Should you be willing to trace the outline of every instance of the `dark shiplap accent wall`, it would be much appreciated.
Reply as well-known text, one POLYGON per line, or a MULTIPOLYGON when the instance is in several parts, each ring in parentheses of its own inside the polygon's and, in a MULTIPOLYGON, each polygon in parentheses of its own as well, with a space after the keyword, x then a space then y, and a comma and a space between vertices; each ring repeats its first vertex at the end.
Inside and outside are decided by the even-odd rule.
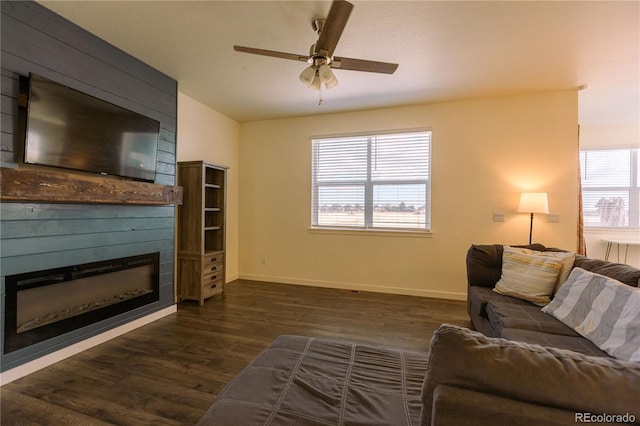
MULTIPOLYGON (((156 184, 175 185, 176 160, 177 82, 128 54, 100 39, 35 2, 27 1, 1 1, 1 130, 0 159, 3 167, 18 167, 21 142, 18 136, 18 110, 19 76, 27 76, 32 72, 155 119, 161 123, 156 184)), ((4 338, 5 276, 14 274, 160 251, 160 298, 158 302, 0 357, 2 372, 110 329, 167 307, 174 303, 173 287, 175 208, 171 206, 88 205, 33 203, 1 203, 0 208, 0 293, 2 300, 0 311, 2 321, 0 345, 4 338)))

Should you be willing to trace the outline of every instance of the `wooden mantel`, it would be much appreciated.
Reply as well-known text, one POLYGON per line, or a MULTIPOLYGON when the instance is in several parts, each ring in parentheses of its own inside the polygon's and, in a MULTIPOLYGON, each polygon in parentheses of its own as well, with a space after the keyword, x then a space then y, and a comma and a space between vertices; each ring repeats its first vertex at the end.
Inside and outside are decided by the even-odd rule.
POLYGON ((114 177, 82 175, 65 172, 26 168, 0 168, 0 202, 40 202, 90 204, 159 205, 182 204, 183 192, 182 187, 119 179, 114 177))

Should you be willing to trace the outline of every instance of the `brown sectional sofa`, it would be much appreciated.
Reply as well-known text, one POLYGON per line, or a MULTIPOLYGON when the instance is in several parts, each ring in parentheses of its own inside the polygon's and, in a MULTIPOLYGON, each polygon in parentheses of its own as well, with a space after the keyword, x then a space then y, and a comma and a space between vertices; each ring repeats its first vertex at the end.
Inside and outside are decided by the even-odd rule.
MULTIPOLYGON (((503 245, 474 245, 467 251, 468 313, 475 329, 488 336, 570 350, 593 356, 609 356, 603 351, 552 316, 542 312, 540 307, 526 301, 496 293, 493 289, 501 276, 503 245)), ((608 276, 633 287, 638 287, 640 280, 640 270, 631 266, 576 255, 574 266, 596 273, 608 276)), ((523 247, 538 251, 560 251, 554 248, 547 248, 540 244, 523 247)))
POLYGON ((640 365, 607 357, 595 357, 557 348, 487 337, 473 330, 444 325, 435 334, 432 340, 423 392, 423 412, 422 425, 470 425, 474 426, 574 425, 585 419, 601 419, 595 416, 609 415, 602 424, 614 424, 618 418, 633 424, 640 424, 640 365))
MULTIPOLYGON (((469 276, 469 314, 478 331, 445 324, 434 333, 428 353, 340 341, 297 336, 280 336, 225 387, 201 419, 199 425, 443 425, 571 425, 583 422, 607 424, 640 423, 640 364, 611 358, 567 327, 540 311, 540 307, 493 292, 491 287, 500 277, 502 246, 472 246, 467 257, 469 276)), ((634 268, 578 257, 575 263, 599 273, 607 272, 637 287, 640 271, 634 268)), ((549 250, 536 244, 535 249, 549 250)))

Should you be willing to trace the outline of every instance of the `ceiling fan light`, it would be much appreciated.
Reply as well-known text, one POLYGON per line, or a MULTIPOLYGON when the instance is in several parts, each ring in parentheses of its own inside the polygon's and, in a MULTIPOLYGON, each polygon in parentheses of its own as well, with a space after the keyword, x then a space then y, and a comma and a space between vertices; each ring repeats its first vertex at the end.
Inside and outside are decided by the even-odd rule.
POLYGON ((312 84, 313 83, 316 76, 316 69, 312 66, 308 66, 310 67, 305 68, 300 75, 300 80, 305 84, 308 86, 312 84))
POLYGON ((321 81, 320 77, 316 74, 316 75, 312 82, 309 86, 309 88, 319 91, 321 86, 321 81))
POLYGON ((334 76, 335 77, 331 80, 325 83, 326 88, 329 89, 330 89, 338 85, 338 79, 334 76))
POLYGON ((324 64, 319 67, 319 76, 322 82, 326 84, 335 79, 335 77, 331 69, 328 64, 324 64))

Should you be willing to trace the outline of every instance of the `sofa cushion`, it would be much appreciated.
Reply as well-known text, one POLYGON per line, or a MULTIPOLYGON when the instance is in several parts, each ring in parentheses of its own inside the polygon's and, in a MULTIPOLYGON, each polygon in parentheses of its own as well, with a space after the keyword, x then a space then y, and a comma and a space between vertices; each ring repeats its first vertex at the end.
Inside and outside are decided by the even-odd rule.
POLYGON ((517 305, 531 305, 530 303, 524 300, 503 295, 495 292, 490 288, 478 286, 473 286, 468 289, 468 299, 472 309, 481 316, 487 318, 487 304, 495 302, 504 302, 517 305))
POLYGON ((631 361, 640 361, 640 289, 629 286, 608 277, 590 272, 580 268, 575 268, 566 283, 561 287, 554 300, 543 311, 554 316, 589 340, 612 356, 621 359, 631 361))
POLYGON ((608 357, 608 354, 600 349, 587 339, 581 336, 571 336, 547 333, 522 329, 510 328, 505 328, 501 330, 499 337, 514 341, 521 342, 572 351, 586 355, 601 357, 608 357))
MULTIPOLYGON (((640 394, 640 364, 622 361, 607 357, 591 357, 569 351, 495 338, 489 338, 479 333, 463 328, 445 324, 434 333, 428 357, 427 371, 422 393, 423 405, 421 425, 431 425, 431 409, 436 388, 441 385, 457 387, 477 392, 487 393, 544 406, 559 407, 575 412, 631 414, 640 419, 640 406, 637 399, 640 394)), ((468 424, 474 424, 471 418, 468 424)))
POLYGON ((523 299, 541 306, 550 302, 550 298, 554 291, 562 266, 562 262, 552 257, 534 254, 533 251, 523 251, 505 246, 503 252, 503 257, 501 279, 497 282, 494 290, 502 294, 523 299))
POLYGON ((539 307, 532 305, 517 304, 501 301, 494 301, 487 304, 487 316, 493 328, 499 336, 502 336, 502 330, 506 328, 521 329, 545 333, 579 337, 578 333, 554 317, 543 312, 539 307))
POLYGON ((610 277, 625 284, 635 287, 640 287, 640 269, 634 267, 629 265, 616 263, 603 260, 587 258, 580 256, 576 258, 575 266, 591 272, 610 277))

